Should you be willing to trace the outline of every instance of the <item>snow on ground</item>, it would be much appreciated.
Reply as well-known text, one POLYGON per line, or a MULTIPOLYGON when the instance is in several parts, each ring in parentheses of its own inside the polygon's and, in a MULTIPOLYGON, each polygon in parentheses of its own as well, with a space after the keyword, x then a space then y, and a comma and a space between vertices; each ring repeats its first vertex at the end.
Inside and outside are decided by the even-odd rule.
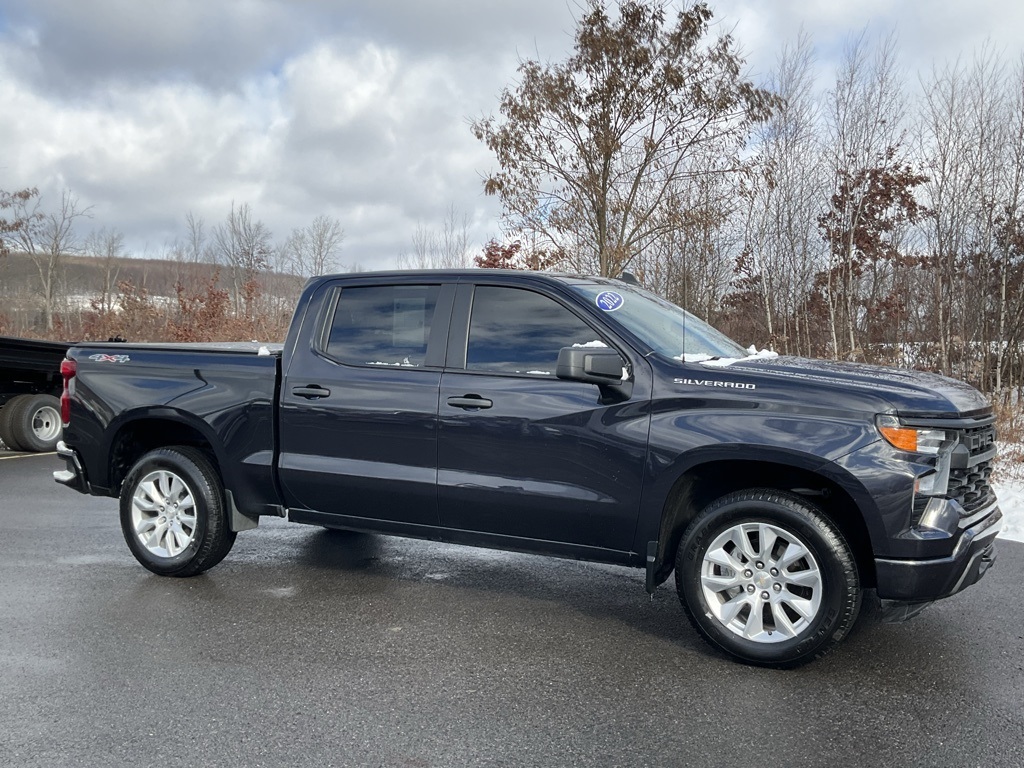
POLYGON ((994 478, 992 485, 1004 516, 1000 537, 1024 542, 1024 444, 1015 440, 998 442, 998 454, 994 469, 994 478))
POLYGON ((1024 542, 1024 481, 1015 479, 1009 479, 992 483, 1004 517, 1000 537, 1024 542))

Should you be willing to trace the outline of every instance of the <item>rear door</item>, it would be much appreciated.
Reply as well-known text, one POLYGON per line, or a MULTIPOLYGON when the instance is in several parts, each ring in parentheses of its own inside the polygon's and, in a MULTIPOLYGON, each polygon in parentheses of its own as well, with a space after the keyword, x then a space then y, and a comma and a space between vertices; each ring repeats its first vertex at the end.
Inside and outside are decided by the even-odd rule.
POLYGON ((540 285, 533 288, 481 283, 460 286, 453 318, 447 365, 440 384, 438 463, 438 487, 441 523, 447 528, 493 534, 499 537, 535 540, 527 547, 545 549, 537 541, 623 551, 631 549, 639 510, 649 426, 651 386, 649 366, 558 294, 540 285), (633 388, 629 398, 604 401, 597 385, 559 380, 554 376, 560 348, 577 344, 615 346, 632 370, 633 388))
POLYGON ((438 525, 436 491, 437 405, 445 342, 455 288, 454 283, 394 281, 388 283, 346 280, 324 286, 312 304, 318 305, 310 334, 302 334, 282 379, 279 474, 287 506, 334 515, 427 526, 438 525))

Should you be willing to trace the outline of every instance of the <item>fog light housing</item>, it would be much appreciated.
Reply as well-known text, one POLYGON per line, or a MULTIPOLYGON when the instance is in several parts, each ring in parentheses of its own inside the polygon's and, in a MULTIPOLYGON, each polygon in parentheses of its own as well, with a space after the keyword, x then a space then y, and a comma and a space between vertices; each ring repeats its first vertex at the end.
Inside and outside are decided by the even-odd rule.
POLYGON ((959 515, 954 505, 945 499, 934 497, 929 499, 921 516, 914 527, 914 531, 922 538, 949 538, 957 531, 959 522, 959 515))

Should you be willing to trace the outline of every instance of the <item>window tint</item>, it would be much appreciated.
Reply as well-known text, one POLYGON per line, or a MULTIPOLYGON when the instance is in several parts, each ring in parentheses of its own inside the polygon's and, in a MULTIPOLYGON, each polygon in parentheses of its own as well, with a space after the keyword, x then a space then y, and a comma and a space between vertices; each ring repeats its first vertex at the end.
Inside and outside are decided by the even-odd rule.
POLYGON ((600 343, 600 338, 594 330, 571 312, 550 298, 527 290, 487 286, 480 286, 475 289, 470 325, 467 354, 467 369, 508 373, 555 376, 559 351, 562 347, 600 343))
POLYGON ((708 324, 677 306, 643 289, 623 284, 615 285, 602 282, 575 284, 572 288, 600 308, 608 312, 614 322, 620 323, 661 354, 683 360, 698 358, 695 362, 711 358, 746 358, 749 352, 708 324), (617 305, 612 309, 601 305, 602 296, 617 298, 617 305))
POLYGON ((325 352, 332 358, 347 364, 404 367, 415 367, 423 365, 429 337, 431 323, 439 292, 440 286, 404 286, 347 287, 341 291, 331 326, 325 352))

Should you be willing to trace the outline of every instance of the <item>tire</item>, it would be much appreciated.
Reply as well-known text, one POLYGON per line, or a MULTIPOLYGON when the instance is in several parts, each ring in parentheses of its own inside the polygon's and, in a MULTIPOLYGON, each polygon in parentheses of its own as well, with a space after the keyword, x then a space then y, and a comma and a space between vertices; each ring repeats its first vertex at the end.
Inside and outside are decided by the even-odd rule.
POLYGON ((677 592, 691 624, 713 646, 743 662, 760 666, 792 668, 824 655, 850 633, 860 609, 862 592, 854 554, 840 532, 821 510, 801 497, 766 488, 731 493, 709 504, 686 529, 678 549, 675 568, 677 592))
MULTIPOLYGON (((55 450, 62 432, 59 398, 46 394, 22 395, 12 399, 3 410, 13 409, 9 416, 10 424, 10 436, 19 450, 34 452, 51 452, 55 450)), ((8 443, 5 435, 4 442, 8 443)))
POLYGON ((120 492, 120 519, 123 535, 133 555, 147 569, 159 575, 181 577, 197 575, 218 564, 230 551, 237 535, 229 527, 225 508, 223 486, 217 473, 203 453, 191 447, 178 446, 154 450, 141 457, 128 473, 120 492))
POLYGON ((16 451, 25 450, 16 437, 14 427, 14 416, 21 406, 31 395, 16 395, 6 402, 4 406, 0 409, 0 440, 9 450, 16 451))

